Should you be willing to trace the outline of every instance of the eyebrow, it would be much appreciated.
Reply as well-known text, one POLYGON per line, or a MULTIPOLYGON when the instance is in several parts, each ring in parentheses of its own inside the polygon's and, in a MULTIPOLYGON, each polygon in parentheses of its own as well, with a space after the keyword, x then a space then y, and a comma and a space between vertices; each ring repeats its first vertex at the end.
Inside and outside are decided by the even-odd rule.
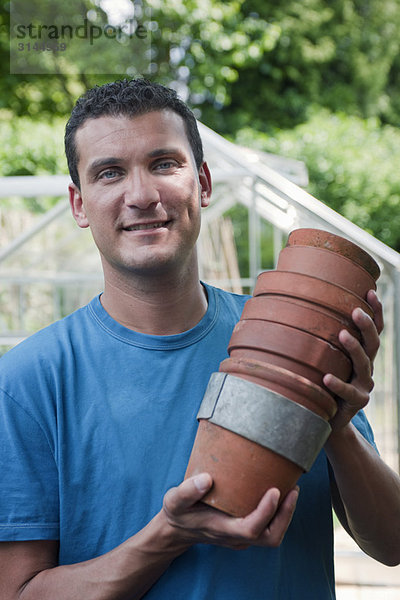
POLYGON ((157 158, 157 157, 166 155, 171 154, 178 154, 182 155, 183 153, 181 149, 177 147, 165 147, 167 148, 162 148, 156 149, 148 153, 148 157, 151 158, 157 158))
POLYGON ((123 162, 121 158, 113 157, 105 157, 107 158, 103 158, 95 160, 91 163, 88 169, 88 171, 89 175, 93 175, 99 168, 101 168, 112 165, 119 165, 123 162))
MULTIPOLYGON (((109 166, 114 165, 121 165, 124 161, 124 159, 116 157, 107 157, 94 160, 89 166, 88 171, 89 176, 93 176, 99 169, 109 166)), ((150 158, 156 158, 162 156, 171 155, 183 155, 182 150, 178 147, 166 147, 164 148, 159 148, 152 151, 146 155, 150 158)))

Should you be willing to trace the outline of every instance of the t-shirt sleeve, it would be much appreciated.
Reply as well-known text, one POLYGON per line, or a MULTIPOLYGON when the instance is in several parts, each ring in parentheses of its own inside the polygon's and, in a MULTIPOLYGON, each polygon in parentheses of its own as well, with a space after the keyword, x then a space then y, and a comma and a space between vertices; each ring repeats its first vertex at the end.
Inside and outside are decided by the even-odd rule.
POLYGON ((38 422, 8 394, 0 390, 0 541, 14 541, 48 539, 59 539, 59 504, 57 467, 53 451, 44 431, 38 422))
POLYGON ((376 450, 378 453, 378 450, 375 443, 373 431, 364 411, 361 410, 353 417, 352 422, 354 425, 360 432, 363 436, 376 450))

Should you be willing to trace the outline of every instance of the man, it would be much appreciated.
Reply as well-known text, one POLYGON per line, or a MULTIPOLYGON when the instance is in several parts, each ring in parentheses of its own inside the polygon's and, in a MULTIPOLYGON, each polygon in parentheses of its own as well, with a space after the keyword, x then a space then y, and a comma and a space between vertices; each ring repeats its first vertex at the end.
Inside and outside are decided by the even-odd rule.
POLYGON ((195 417, 211 373, 217 370, 246 299, 200 283, 195 245, 200 226, 200 212, 211 200, 211 180, 193 115, 171 90, 142 80, 115 82, 90 91, 77 103, 66 129, 66 150, 71 175, 70 198, 72 212, 79 227, 90 227, 101 257, 105 282, 104 292, 84 308, 30 338, 0 359, 0 532, 0 597, 5 600, 68 600, 177 599, 334 599, 331 499, 344 526, 366 552, 388 565, 400 562, 400 479, 384 464, 372 446, 372 434, 362 411, 372 387, 371 366, 379 344, 378 333, 383 327, 381 306, 373 291, 367 297, 375 312, 375 323, 358 308, 352 315, 363 336, 363 346, 343 330, 339 339, 352 357, 355 375, 349 385, 327 374, 324 383, 341 398, 331 437, 309 473, 301 478, 299 486, 288 494, 278 508, 279 490, 269 489, 254 512, 242 519, 232 518, 199 502, 213 484, 207 473, 182 482, 197 426, 195 417))

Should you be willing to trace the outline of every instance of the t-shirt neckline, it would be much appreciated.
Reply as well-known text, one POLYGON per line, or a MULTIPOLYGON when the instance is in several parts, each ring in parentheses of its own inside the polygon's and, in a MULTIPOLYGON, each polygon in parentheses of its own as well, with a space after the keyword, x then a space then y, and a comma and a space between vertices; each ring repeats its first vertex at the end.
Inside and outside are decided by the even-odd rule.
POLYGON ((139 347, 154 350, 173 350, 185 347, 195 343, 208 334, 212 328, 217 318, 218 308, 218 301, 213 287, 202 282, 207 292, 208 298, 208 306, 205 314, 201 320, 192 328, 182 333, 171 335, 153 335, 141 333, 130 329, 124 326, 119 323, 109 315, 102 305, 100 299, 101 294, 97 295, 89 304, 88 307, 90 314, 101 328, 109 335, 125 343, 139 347))

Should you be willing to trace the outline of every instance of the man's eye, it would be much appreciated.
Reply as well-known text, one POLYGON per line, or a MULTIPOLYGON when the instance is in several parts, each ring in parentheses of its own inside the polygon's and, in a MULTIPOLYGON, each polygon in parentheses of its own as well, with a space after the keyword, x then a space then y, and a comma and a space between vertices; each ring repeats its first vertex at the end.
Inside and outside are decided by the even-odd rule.
POLYGON ((119 172, 115 170, 111 169, 109 169, 100 173, 99 178, 100 179, 111 179, 117 176, 118 176, 119 172))
POLYGON ((171 160, 169 161, 166 160, 157 164, 155 168, 157 169, 164 170, 169 169, 175 166, 176 164, 176 162, 171 160))

